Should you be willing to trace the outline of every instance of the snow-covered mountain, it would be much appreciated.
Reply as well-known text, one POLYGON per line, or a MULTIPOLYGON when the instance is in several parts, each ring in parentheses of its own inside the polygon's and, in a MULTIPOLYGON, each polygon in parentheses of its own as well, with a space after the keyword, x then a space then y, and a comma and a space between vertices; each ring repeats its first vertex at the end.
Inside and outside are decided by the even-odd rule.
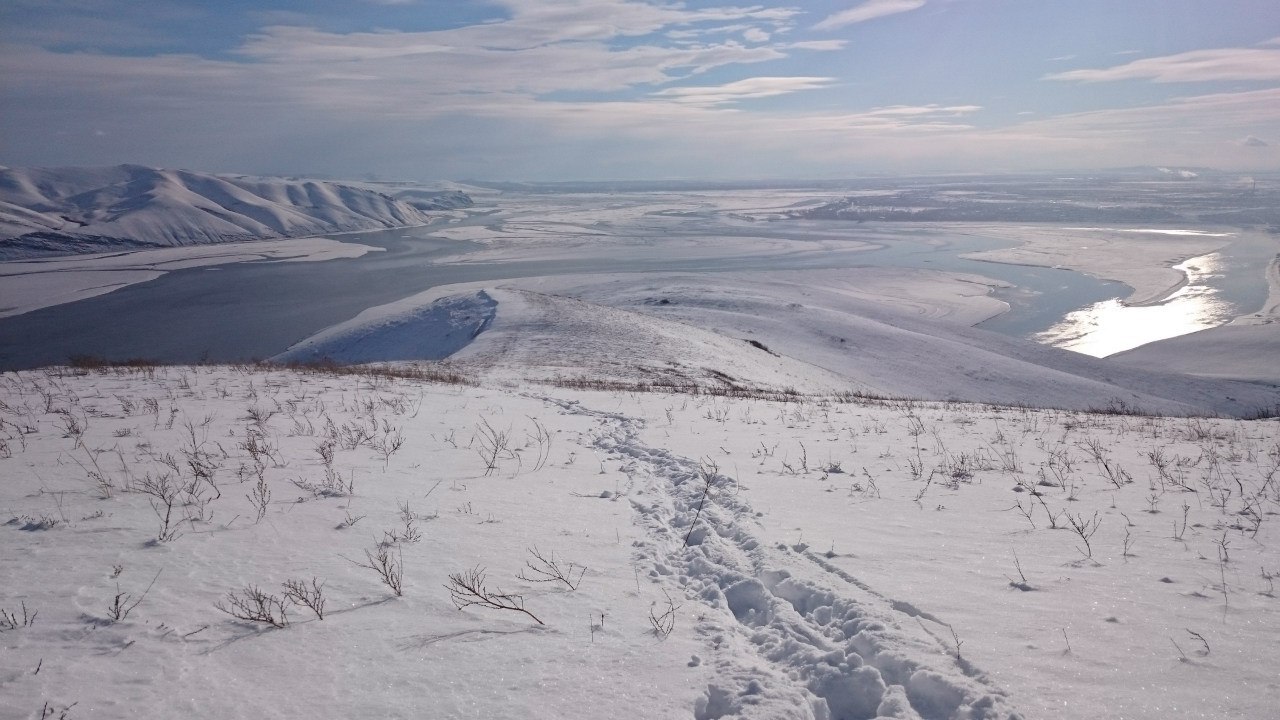
POLYGON ((0 169, 0 257, 12 258, 144 247, 164 247, 286 237, 425 224, 430 211, 469 206, 472 200, 462 192, 408 190, 403 198, 366 188, 325 181, 217 175, 190 171, 124 165, 107 167, 0 169))

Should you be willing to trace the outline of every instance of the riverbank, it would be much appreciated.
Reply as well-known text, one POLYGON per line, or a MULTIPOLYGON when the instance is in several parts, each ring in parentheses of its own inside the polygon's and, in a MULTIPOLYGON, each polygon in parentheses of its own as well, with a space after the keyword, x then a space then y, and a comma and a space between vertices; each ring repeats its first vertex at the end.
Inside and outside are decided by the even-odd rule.
POLYGON ((1126 305, 1139 306, 1158 304, 1187 284, 1187 274, 1174 267, 1190 259, 1219 250, 1233 242, 1243 231, 1221 228, 1190 230, 1167 228, 1093 228, 1015 225, 984 225, 980 226, 955 226, 956 232, 1018 241, 1017 247, 968 253, 964 257, 988 262, 1065 268, 1123 283, 1133 289, 1128 297, 1122 299, 1126 305))
POLYGON ((1262 308, 1257 312, 1236 318, 1231 324, 1248 326, 1273 323, 1280 319, 1280 254, 1278 254, 1267 267, 1266 274, 1268 288, 1267 293, 1267 298, 1262 308))
POLYGON ((1153 343, 1113 356, 1114 360, 1127 366, 1210 377, 1280 385, 1280 334, 1280 254, 1267 267, 1268 296, 1260 311, 1239 317, 1226 325, 1153 343))
POLYGON ((371 246, 325 238, 311 237, 141 250, 0 262, 0 317, 16 316, 43 308, 100 296, 128 286, 153 280, 170 271, 245 262, 313 262, 355 258, 383 249, 371 246))

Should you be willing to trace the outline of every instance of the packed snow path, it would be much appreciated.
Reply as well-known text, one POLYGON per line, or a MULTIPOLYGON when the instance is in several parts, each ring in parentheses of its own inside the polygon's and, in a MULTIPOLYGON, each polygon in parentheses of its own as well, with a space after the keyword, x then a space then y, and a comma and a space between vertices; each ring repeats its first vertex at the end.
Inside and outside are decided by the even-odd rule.
POLYGON ((579 402, 550 400, 568 411, 595 416, 601 424, 593 446, 620 461, 629 480, 625 491, 648 537, 636 550, 637 563, 647 565, 650 576, 675 582, 682 598, 701 604, 697 632, 711 650, 718 675, 693 710, 698 720, 728 717, 852 720, 862 718, 980 718, 1017 717, 1005 696, 964 659, 947 623, 909 604, 883 597, 801 545, 769 547, 756 533, 755 512, 737 492, 736 481, 720 472, 711 461, 699 462, 644 445, 638 437, 639 419, 588 409, 579 402))

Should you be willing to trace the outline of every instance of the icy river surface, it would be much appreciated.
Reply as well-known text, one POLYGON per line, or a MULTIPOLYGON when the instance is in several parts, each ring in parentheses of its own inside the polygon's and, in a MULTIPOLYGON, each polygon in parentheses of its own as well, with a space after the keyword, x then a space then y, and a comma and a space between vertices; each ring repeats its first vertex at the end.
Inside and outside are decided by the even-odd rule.
MULTIPOLYGON (((1125 336, 1117 300, 1129 294, 1125 286, 1068 270, 993 263, 963 258, 965 253, 1005 246, 1007 241, 920 227, 878 226, 869 248, 862 228, 847 223, 847 243, 840 242, 842 223, 771 222, 725 228, 706 218, 687 218, 671 222, 694 243, 714 237, 714 252, 669 252, 673 241, 668 235, 647 254, 642 241, 625 252, 585 252, 549 259, 501 259, 501 254, 469 259, 481 246, 465 240, 438 237, 441 225, 349 234, 334 237, 383 249, 358 258, 313 262, 246 262, 177 271, 100 296, 0 319, 0 369, 10 370, 63 362, 76 353, 113 359, 144 358, 168 362, 227 362, 269 358, 314 333, 371 308, 444 284, 563 274, 796 270, 876 266, 921 268, 979 274, 1014 286, 996 295, 1010 303, 1010 311, 982 323, 983 328, 1103 355, 1117 351, 1104 341, 1093 346, 1081 339, 1107 325, 1125 336), (744 238, 744 253, 735 253, 734 237, 744 238), (771 239, 786 240, 769 251, 764 248, 771 239)), ((1220 256, 1190 262, 1192 282, 1180 292, 1187 299, 1165 308, 1163 321, 1122 319, 1146 328, 1165 321, 1169 331, 1143 334, 1144 342, 1174 335, 1189 315, 1216 324, 1260 301, 1266 289, 1232 281, 1245 272, 1220 256)), ((479 212, 467 221, 450 223, 448 228, 497 222, 479 212)))

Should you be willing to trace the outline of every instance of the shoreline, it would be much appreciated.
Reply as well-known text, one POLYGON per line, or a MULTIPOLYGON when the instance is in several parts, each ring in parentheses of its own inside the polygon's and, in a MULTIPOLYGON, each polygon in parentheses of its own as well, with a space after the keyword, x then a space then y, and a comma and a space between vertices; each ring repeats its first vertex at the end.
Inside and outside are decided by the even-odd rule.
MULTIPOLYGON (((1176 293, 1190 284, 1189 274, 1185 271, 1178 270, 1180 277, 1174 284, 1158 292, 1148 292, 1145 297, 1138 297, 1134 299, 1138 291, 1122 281, 1116 281, 1124 284, 1132 290, 1128 298, 1119 299, 1120 304, 1127 307, 1147 307, 1159 305, 1167 301, 1176 293)), ((1168 269, 1176 270, 1176 267, 1196 257, 1203 257, 1203 255, 1194 255, 1167 266, 1168 269)))
POLYGON ((1235 326, 1252 326, 1269 324, 1280 320, 1280 254, 1277 254, 1267 266, 1266 273, 1268 292, 1262 308, 1257 312, 1239 316, 1231 321, 1228 325, 1235 326))
POLYGON ((0 318, 15 317, 41 309, 101 296, 129 286, 153 280, 175 270, 218 266, 252 261, 267 262, 319 262, 328 260, 356 258, 383 248, 318 236, 97 253, 0 262, 0 318))
POLYGON ((968 233, 1014 242, 1014 247, 968 253, 961 256, 972 260, 1012 265, 1065 269, 1126 286, 1130 293, 1115 298, 1127 306, 1140 307, 1160 304, 1189 283, 1188 274, 1175 267, 1189 260, 1221 251, 1239 237, 1239 230, 1229 235, 1165 235, 1152 231, 1160 240, 1155 240, 1129 228, 1074 228, 1049 225, 983 225, 966 228, 968 233))

